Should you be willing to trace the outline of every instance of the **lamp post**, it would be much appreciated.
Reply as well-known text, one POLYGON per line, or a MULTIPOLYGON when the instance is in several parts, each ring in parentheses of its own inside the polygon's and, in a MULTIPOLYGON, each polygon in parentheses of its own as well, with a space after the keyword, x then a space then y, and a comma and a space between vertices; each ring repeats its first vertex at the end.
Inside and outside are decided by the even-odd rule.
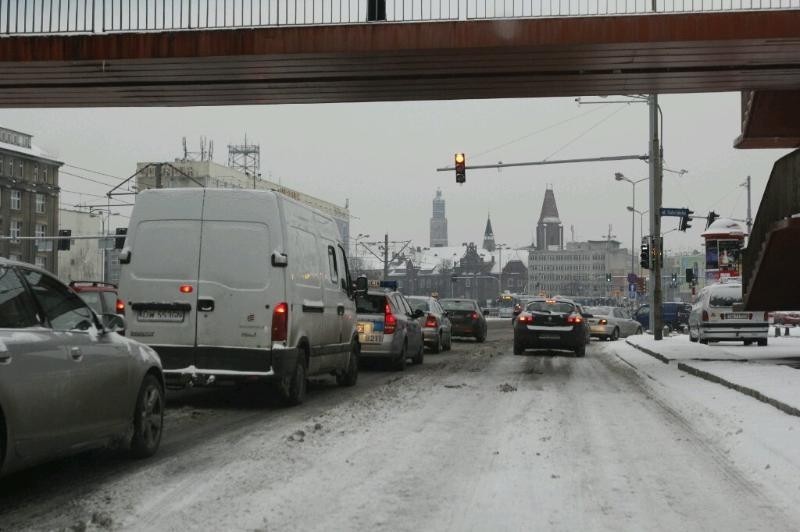
POLYGON ((498 276, 499 280, 499 285, 498 298, 502 291, 502 282, 503 270, 502 255, 503 249, 508 249, 508 245, 504 243, 495 245, 496 249, 498 249, 499 253, 499 272, 498 276))
POLYGON ((632 207, 628 207, 632 214, 631 231, 631 267, 630 272, 634 274, 635 262, 635 254, 634 249, 635 242, 634 238, 635 226, 635 221, 634 214, 637 212, 635 208, 636 204, 635 198, 636 198, 635 190, 638 183, 648 180, 650 178, 643 178, 636 180, 630 179, 620 172, 616 172, 614 175, 615 181, 626 181, 632 185, 632 207))
MULTIPOLYGON (((627 206, 627 210, 635 214, 640 214, 640 242, 643 236, 643 216, 649 212, 649 210, 640 211, 631 206, 627 206)), ((639 269, 639 275, 641 275, 641 266, 639 269)), ((634 253, 635 256, 635 252, 634 253)))

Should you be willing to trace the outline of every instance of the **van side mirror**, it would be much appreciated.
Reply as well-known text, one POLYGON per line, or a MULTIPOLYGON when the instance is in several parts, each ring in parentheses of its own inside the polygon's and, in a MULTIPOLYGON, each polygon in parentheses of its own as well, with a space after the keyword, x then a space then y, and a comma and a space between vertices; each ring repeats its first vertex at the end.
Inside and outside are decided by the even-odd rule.
POLYGON ((287 254, 276 251, 272 253, 271 262, 273 267, 286 267, 288 264, 288 258, 287 254))
POLYGON ((368 291, 368 280, 366 276, 360 276, 356 279, 355 286, 355 291, 364 293, 368 291))
POLYGON ((420 309, 415 309, 412 314, 414 318, 419 318, 425 315, 425 313, 420 309))
POLYGON ((126 248, 121 251, 120 252, 118 258, 120 264, 129 264, 131 259, 131 250, 127 248, 126 248))

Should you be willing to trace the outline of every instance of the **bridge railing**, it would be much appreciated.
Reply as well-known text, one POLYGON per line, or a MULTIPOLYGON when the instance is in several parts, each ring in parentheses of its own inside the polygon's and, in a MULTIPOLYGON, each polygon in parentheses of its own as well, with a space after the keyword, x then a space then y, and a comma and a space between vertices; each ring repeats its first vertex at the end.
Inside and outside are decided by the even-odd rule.
POLYGON ((800 0, 0 0, 0 35, 84 33, 106 33, 284 26, 380 23, 556 17, 630 15, 653 13, 682 13, 723 11, 800 9, 800 0))

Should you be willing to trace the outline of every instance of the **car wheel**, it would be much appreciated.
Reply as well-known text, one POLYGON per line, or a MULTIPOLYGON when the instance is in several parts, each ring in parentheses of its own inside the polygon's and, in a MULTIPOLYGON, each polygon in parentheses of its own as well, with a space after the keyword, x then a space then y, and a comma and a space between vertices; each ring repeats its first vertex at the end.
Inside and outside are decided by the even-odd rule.
POLYGON ((617 328, 615 328, 612 333, 611 337, 608 339, 611 341, 615 341, 619 339, 619 329, 617 328))
POLYGON ((307 370, 305 364, 305 359, 304 352, 301 350, 298 355, 295 368, 292 374, 281 379, 280 388, 281 394, 284 401, 287 405, 292 406, 299 405, 305 400, 307 389, 307 370))
POLYGON ((577 357, 585 357, 586 351, 586 344, 582 344, 581 346, 575 348, 575 353, 577 357))
POLYGON ((643 329, 640 325, 636 330, 635 334, 640 335, 644 334, 643 333, 643 329))
POLYGON ((706 339, 698 337, 698 341, 699 343, 704 345, 708 345, 709 341, 706 339))
POLYGON ((421 341, 420 346, 418 352, 416 355, 413 359, 413 363, 417 365, 421 365, 423 363, 424 357, 424 345, 421 341))
POLYGON ((743 342, 744 346, 748 346, 752 345, 753 341, 754 340, 744 340, 743 342))
POLYGON ((139 458, 149 457, 155 454, 160 444, 163 430, 164 401, 164 391, 158 379, 153 374, 147 374, 144 379, 140 388, 133 420, 133 433, 130 450, 133 456, 139 458))
POLYGON ((766 338, 762 338, 764 339, 758 339, 757 341, 757 345, 760 346, 767 346, 768 342, 768 339, 766 338))
POLYGON ((692 330, 690 326, 689 328, 689 338, 690 342, 696 343, 698 340, 698 338, 697 337, 692 335, 692 330))
POLYGON ((513 346, 513 351, 514 355, 521 355, 525 352, 525 347, 522 343, 515 340, 513 346))
POLYGON ((348 387, 354 386, 357 382, 358 376, 359 360, 360 344, 353 342, 351 346, 351 350, 348 365, 345 371, 336 376, 337 383, 339 386, 348 387))
POLYGON ((443 350, 444 345, 443 342, 442 337, 442 333, 440 332, 438 333, 436 342, 432 348, 431 349, 432 353, 436 354, 443 350))
POLYGON ((407 344, 404 343, 402 350, 398 357, 393 361, 392 366, 393 371, 404 371, 406 367, 407 348, 407 344))
POLYGON ((451 351, 452 349, 452 336, 453 335, 449 334, 447 336, 447 342, 445 350, 447 351, 451 351))

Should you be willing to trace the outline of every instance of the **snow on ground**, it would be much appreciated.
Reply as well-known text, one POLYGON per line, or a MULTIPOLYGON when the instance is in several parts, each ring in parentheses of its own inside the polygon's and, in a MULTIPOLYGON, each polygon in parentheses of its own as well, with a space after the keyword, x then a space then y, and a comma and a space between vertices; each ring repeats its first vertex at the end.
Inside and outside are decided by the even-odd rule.
MULTIPOLYGON (((787 511, 796 512, 800 502, 800 419, 724 386, 701 379, 679 370, 676 364, 665 364, 629 345, 619 342, 606 348, 649 378, 649 387, 663 404, 681 418, 688 420, 709 446, 714 448, 726 461, 735 464, 741 475, 762 488, 769 497, 787 511)), ((725 368, 747 367, 741 364, 723 363, 725 368)), ((781 368, 788 372, 798 372, 789 368, 781 368)), ((733 526, 738 531, 745 527, 733 526)), ((710 366, 717 363, 705 363, 710 366)))
POLYGON ((785 337, 769 337, 767 346, 760 347, 756 345, 744 346, 742 342, 722 342, 706 345, 690 342, 687 334, 675 334, 658 341, 654 340, 651 335, 636 335, 628 337, 626 341, 640 346, 663 355, 671 360, 722 360, 739 361, 773 359, 796 357, 800 358, 800 335, 785 337))

